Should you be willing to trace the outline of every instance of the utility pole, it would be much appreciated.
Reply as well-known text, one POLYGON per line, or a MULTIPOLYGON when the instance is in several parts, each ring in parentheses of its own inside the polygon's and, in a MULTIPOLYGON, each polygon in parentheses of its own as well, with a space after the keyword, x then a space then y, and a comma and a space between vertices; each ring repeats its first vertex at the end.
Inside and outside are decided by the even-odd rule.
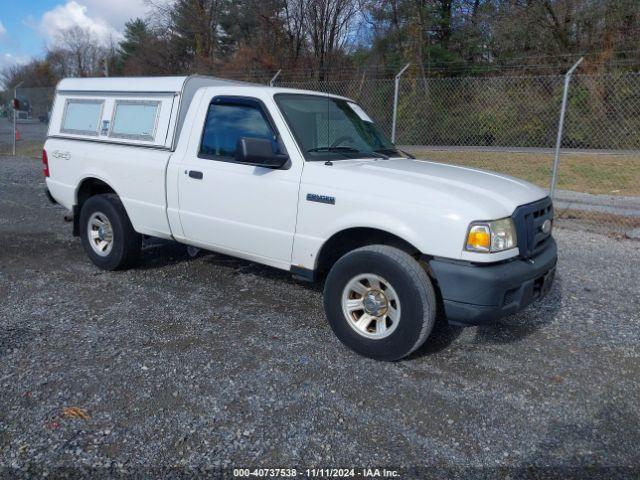
POLYGON ((15 156, 16 154, 16 141, 17 125, 17 121, 18 109, 16 109, 17 103, 17 91, 20 86, 25 82, 21 81, 14 87, 13 108, 13 142, 12 155, 15 156))

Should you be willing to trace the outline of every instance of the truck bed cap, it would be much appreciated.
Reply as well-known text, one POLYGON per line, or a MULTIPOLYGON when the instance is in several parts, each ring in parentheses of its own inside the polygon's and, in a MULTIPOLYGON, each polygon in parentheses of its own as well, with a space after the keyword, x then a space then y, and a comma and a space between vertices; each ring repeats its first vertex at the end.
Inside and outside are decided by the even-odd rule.
POLYGON ((182 92, 189 80, 198 80, 198 85, 217 86, 247 84, 243 82, 222 79, 214 77, 194 76, 163 76, 161 77, 109 77, 87 78, 67 78, 60 81, 57 88, 59 92, 65 91, 88 92, 92 91, 109 92, 124 92, 167 93, 171 92, 176 93, 182 92))

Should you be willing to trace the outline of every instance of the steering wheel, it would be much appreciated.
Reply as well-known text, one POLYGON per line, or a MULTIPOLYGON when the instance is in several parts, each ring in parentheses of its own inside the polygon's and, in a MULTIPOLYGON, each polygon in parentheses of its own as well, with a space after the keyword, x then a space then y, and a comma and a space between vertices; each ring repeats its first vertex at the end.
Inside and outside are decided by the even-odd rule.
POLYGON ((345 135, 336 139, 331 145, 331 147, 336 147, 340 145, 342 143, 346 141, 354 142, 354 140, 351 136, 347 135, 345 135))

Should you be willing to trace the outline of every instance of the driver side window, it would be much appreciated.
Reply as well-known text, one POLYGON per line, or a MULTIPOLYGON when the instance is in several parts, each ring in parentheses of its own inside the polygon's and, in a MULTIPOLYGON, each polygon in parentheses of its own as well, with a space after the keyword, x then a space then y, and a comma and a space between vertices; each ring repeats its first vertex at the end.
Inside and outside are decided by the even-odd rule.
POLYGON ((239 139, 243 137, 254 138, 261 138, 271 140, 274 153, 279 153, 277 136, 259 102, 251 99, 227 99, 219 97, 213 100, 209 106, 205 122, 198 156, 202 158, 215 159, 227 161, 234 161, 236 153, 236 146, 239 139))

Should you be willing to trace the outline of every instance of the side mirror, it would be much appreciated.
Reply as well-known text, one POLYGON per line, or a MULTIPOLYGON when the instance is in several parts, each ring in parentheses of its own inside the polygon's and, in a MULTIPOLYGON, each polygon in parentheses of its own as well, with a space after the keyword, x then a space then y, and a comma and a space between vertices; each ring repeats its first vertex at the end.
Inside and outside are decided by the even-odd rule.
POLYGON ((242 137, 237 140, 235 160, 239 163, 275 169, 282 168, 288 160, 288 155, 274 153, 271 140, 262 138, 242 137))

